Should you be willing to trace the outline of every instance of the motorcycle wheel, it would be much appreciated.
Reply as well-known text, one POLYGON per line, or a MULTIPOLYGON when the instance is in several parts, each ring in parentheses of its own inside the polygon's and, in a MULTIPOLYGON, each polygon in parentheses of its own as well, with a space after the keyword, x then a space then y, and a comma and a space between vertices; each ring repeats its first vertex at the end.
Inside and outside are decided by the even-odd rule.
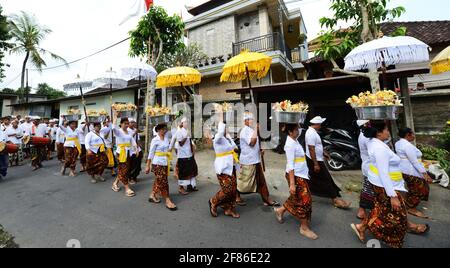
POLYGON ((325 161, 326 164, 329 169, 335 171, 341 171, 345 169, 345 163, 337 159, 342 158, 342 157, 339 153, 335 152, 330 152, 329 155, 330 155, 330 159, 325 161))

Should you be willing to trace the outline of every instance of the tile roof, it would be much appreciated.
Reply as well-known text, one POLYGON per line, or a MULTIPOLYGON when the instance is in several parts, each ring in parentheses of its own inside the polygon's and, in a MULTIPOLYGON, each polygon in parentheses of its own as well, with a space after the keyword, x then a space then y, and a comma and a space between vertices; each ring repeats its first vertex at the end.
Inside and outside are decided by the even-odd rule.
POLYGON ((431 46, 441 44, 446 45, 450 45, 450 20, 443 20, 439 21, 419 21, 397 22, 390 22, 382 23, 380 27, 384 35, 388 35, 395 31, 399 27, 403 26, 407 28, 406 35, 414 37, 422 41, 431 46))

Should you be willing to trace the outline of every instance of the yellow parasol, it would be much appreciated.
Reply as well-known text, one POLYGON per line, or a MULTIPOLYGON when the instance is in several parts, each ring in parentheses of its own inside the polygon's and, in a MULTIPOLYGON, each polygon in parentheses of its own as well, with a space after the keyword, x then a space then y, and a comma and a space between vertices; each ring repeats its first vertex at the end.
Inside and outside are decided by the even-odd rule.
POLYGON ((157 77, 156 86, 159 87, 169 87, 188 86, 200 83, 201 81, 201 75, 199 71, 195 69, 188 67, 182 66, 178 66, 180 67, 175 67, 167 69, 161 72, 157 77))
POLYGON ((248 80, 252 101, 254 104, 254 99, 250 81, 255 78, 261 79, 266 76, 270 68, 272 62, 272 58, 262 53, 252 52, 247 51, 249 50, 244 50, 238 55, 228 60, 223 69, 220 79, 221 82, 237 82, 246 79, 248 80))
POLYGON ((431 66, 431 73, 434 74, 439 74, 445 72, 450 71, 450 46, 449 46, 442 51, 432 60, 430 64, 431 66))

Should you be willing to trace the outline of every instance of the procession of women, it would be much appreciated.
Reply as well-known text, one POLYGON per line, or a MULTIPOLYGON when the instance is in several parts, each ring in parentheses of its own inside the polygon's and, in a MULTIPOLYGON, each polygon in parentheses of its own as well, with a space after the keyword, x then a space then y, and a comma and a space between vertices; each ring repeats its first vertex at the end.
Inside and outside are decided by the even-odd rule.
MULTIPOLYGON (((148 202, 155 204, 162 203, 170 212, 179 209, 170 196, 176 194, 187 197, 190 193, 200 190, 197 186, 198 168, 195 158, 196 145, 191 135, 191 119, 179 113, 175 115, 168 107, 151 107, 146 110, 152 122, 151 141, 147 149, 143 144, 137 120, 115 106, 111 115, 88 115, 83 120, 79 114, 62 115, 60 120, 30 116, 2 117, 0 133, 0 175, 7 178, 7 172, 14 172, 15 166, 29 163, 34 173, 45 167, 45 162, 55 158, 61 163, 60 176, 76 177, 86 172, 91 183, 105 183, 110 174, 113 179, 109 189, 130 198, 137 196, 133 186, 140 183, 139 176, 150 176, 154 179, 152 188, 147 190, 148 202), (177 190, 169 190, 169 181, 174 176, 177 180, 177 190)), ((314 231, 313 196, 328 198, 331 206, 345 210, 350 209, 352 203, 342 198, 340 187, 336 184, 325 163, 329 156, 325 150, 319 133, 326 119, 318 115, 306 120, 308 105, 303 102, 294 103, 288 100, 274 104, 275 118, 281 131, 288 136, 284 145, 285 159, 285 173, 277 175, 285 178, 289 190, 288 197, 284 202, 278 202, 270 195, 264 172, 272 167, 265 165, 257 115, 245 110, 241 129, 236 137, 230 128, 230 114, 232 107, 228 104, 216 104, 215 116, 216 122, 210 131, 215 157, 209 165, 216 173, 219 187, 217 193, 204 203, 211 217, 217 218, 222 214, 237 219, 242 216, 239 207, 247 205, 244 195, 259 194, 261 198, 261 206, 272 207, 276 222, 283 225, 287 212, 299 221, 298 234, 314 241, 321 235, 314 231), (300 134, 306 129, 304 148, 299 141, 300 134)), ((414 224, 414 217, 427 218, 418 208, 419 203, 428 199, 431 180, 421 160, 422 154, 414 145, 415 135, 410 128, 401 128, 398 133, 399 141, 392 141, 391 126, 399 114, 385 111, 401 106, 396 94, 389 91, 380 91, 372 94, 368 92, 349 98, 348 102, 356 111, 360 133, 358 141, 362 158, 361 190, 359 208, 355 215, 361 221, 348 226, 349 235, 353 234, 364 243, 368 232, 391 247, 402 247, 406 233, 423 234, 430 230, 429 224, 414 224), (382 112, 372 113, 377 105, 369 105, 368 100, 374 100, 385 104, 382 112)))

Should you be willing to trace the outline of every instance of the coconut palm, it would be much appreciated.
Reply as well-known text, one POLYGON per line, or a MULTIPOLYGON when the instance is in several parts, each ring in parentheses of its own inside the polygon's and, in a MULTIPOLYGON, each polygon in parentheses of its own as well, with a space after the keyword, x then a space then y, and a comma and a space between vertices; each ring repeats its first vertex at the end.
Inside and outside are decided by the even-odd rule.
POLYGON ((43 56, 48 55, 53 59, 67 63, 65 59, 51 52, 40 47, 40 43, 44 40, 47 35, 52 32, 51 29, 39 24, 34 16, 26 13, 22 11, 20 15, 15 14, 10 17, 9 26, 14 46, 11 50, 11 53, 25 54, 25 58, 22 65, 21 82, 21 88, 24 88, 25 71, 27 63, 29 59, 39 72, 46 66, 46 62, 44 61, 43 56))

